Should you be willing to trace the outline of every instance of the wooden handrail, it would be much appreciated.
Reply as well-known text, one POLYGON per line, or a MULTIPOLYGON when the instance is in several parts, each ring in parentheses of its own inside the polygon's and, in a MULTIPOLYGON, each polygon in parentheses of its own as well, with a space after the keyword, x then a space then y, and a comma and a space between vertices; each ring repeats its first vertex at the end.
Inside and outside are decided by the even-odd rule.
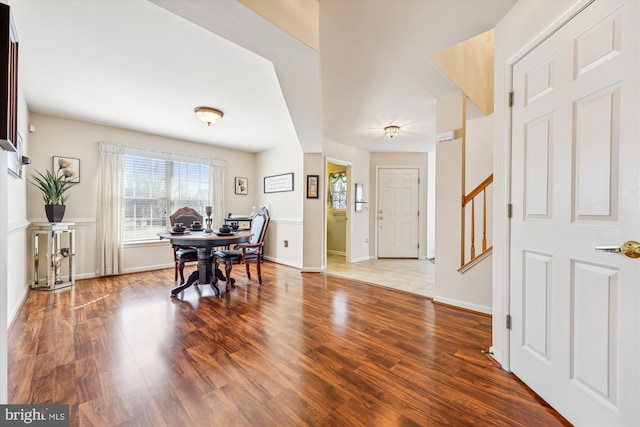
POLYGON ((474 198, 490 185, 493 181, 493 174, 490 174, 487 178, 474 189, 467 195, 462 197, 462 206, 464 207, 474 198))
POLYGON ((471 229, 470 242, 470 261, 466 263, 465 254, 465 244, 464 240, 465 232, 465 220, 462 224, 461 234, 462 238, 461 251, 461 267, 459 271, 465 269, 477 259, 482 257, 492 249, 487 247, 487 198, 486 193, 488 186, 492 184, 493 180, 493 174, 490 174, 486 179, 475 188, 467 195, 462 195, 462 217, 466 218, 465 211, 466 205, 471 204, 471 218, 470 225, 471 229), (482 194, 483 198, 482 215, 482 226, 481 253, 476 255, 475 235, 476 222, 475 213, 475 198, 482 194))

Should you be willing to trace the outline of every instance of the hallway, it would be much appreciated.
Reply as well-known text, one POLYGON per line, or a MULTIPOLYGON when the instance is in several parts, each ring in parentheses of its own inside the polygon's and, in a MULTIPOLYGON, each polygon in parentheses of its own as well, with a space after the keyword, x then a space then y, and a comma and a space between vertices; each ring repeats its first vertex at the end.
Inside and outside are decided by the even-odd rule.
POLYGON ((358 280, 431 298, 435 296, 435 266, 433 262, 427 260, 411 259, 377 259, 354 263, 347 263, 344 256, 332 254, 327 254, 327 265, 326 274, 358 280))

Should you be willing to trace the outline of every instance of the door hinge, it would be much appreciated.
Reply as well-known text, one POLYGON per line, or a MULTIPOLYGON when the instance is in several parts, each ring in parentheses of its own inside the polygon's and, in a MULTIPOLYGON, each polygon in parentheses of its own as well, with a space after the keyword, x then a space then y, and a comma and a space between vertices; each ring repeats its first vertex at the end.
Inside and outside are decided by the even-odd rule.
POLYGON ((513 205, 511 204, 507 204, 507 216, 508 218, 512 218, 513 216, 513 205))
POLYGON ((509 93, 509 107, 512 107, 514 104, 514 92, 512 91, 510 92, 509 93))
POLYGON ((512 318, 510 314, 507 314, 506 317, 506 328, 510 330, 511 330, 512 324, 512 318))

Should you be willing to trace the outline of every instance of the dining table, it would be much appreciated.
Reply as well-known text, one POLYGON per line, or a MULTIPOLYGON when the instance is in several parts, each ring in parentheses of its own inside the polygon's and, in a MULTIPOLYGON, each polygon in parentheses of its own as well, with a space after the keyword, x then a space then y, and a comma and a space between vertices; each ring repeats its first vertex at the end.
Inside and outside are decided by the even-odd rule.
MULTIPOLYGON (((218 278, 212 268, 213 260, 213 248, 220 247, 228 247, 233 244, 242 243, 249 241, 252 235, 251 231, 239 231, 228 233, 221 233, 216 231, 204 230, 189 230, 182 232, 176 232, 170 231, 157 233, 160 239, 166 239, 170 240, 172 245, 192 247, 197 250, 197 284, 202 285, 210 284, 217 296, 221 295, 217 285, 218 278)), ((188 280, 172 290, 170 295, 175 296, 196 282, 192 280, 188 280)), ((229 280, 226 280, 226 292, 231 291, 231 284, 229 280)))

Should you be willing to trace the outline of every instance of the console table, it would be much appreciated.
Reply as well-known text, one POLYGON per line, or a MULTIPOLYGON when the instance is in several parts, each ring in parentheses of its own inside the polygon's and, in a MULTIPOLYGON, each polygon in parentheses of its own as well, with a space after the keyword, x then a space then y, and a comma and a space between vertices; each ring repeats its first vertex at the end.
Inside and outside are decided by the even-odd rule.
POLYGON ((32 285, 33 289, 54 290, 75 284, 75 222, 61 222, 59 223, 34 223, 30 225, 33 245, 33 281, 32 285), (46 274, 40 277, 41 269, 46 269, 46 274))
POLYGON ((238 225, 238 229, 241 230, 249 230, 251 227, 252 218, 248 217, 228 217, 224 219, 224 223, 229 226, 238 225))

